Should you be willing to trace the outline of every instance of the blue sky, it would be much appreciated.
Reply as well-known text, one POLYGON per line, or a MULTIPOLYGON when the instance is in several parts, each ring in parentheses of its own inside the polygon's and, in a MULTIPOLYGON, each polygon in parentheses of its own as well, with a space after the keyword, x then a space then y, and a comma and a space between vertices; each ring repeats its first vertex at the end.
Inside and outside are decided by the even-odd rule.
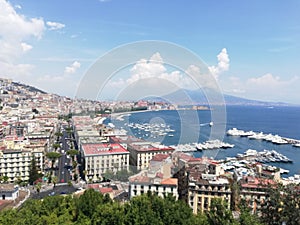
MULTIPOLYGON (((149 40, 159 40, 173 42, 190 50, 196 54, 211 68, 215 68, 216 78, 220 86, 225 93, 248 98, 275 101, 282 101, 300 104, 300 93, 298 89, 300 82, 299 54, 300 50, 300 1, 261 1, 257 0, 251 1, 230 0, 226 1, 160 1, 132 0, 128 1, 114 0, 66 0, 62 1, 54 0, 35 1, 31 0, 0 0, 0 68, 2 77, 10 77, 15 80, 32 84, 47 91, 73 97, 79 82, 90 67, 99 57, 117 46, 136 41, 149 40)), ((150 59, 153 55, 145 55, 145 59, 150 59)), ((122 80, 129 79, 131 75, 128 69, 128 77, 122 80)), ((162 61, 165 56, 161 55, 162 61)))

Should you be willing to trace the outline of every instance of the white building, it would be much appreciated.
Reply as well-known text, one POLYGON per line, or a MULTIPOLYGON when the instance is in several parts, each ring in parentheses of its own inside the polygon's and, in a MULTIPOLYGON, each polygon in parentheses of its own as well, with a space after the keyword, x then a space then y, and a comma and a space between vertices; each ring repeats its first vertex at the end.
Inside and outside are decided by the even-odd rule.
POLYGON ((15 150, 10 149, 0 150, 0 176, 4 177, 8 177, 8 182, 13 182, 19 179, 26 181, 29 179, 29 174, 31 161, 34 155, 37 163, 37 165, 42 172, 42 170, 44 162, 44 159, 43 152, 34 152, 29 150, 13 149, 15 150))
POLYGON ((165 178, 167 179, 156 178, 152 179, 147 176, 134 176, 136 177, 131 177, 130 181, 129 194, 130 198, 144 194, 145 194, 149 191, 161 197, 167 196, 169 194, 173 196, 177 199, 178 199, 178 182, 177 178, 165 178))
POLYGON ((14 200, 18 198, 19 196, 19 190, 18 186, 16 186, 12 184, 0 184, 0 199, 3 200, 14 200))
POLYGON ((85 176, 85 180, 92 180, 96 181, 102 178, 102 174, 109 170, 115 172, 122 170, 129 170, 129 152, 119 144, 98 143, 96 144, 82 144, 82 155, 84 164, 85 176))

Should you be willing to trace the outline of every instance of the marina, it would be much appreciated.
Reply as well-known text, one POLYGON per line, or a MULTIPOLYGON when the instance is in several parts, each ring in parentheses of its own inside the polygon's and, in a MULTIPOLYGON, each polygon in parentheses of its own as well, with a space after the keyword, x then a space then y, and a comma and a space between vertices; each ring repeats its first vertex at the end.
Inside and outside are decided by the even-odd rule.
POLYGON ((274 144, 281 145, 290 144, 294 146, 295 147, 300 147, 300 140, 282 137, 276 134, 277 135, 271 134, 265 134, 262 132, 247 131, 236 129, 238 128, 233 128, 227 131, 227 135, 232 136, 246 137, 250 139, 261 140, 269 142, 271 142, 274 144))
POLYGON ((249 149, 243 154, 237 154, 237 158, 240 159, 245 159, 249 161, 254 161, 264 163, 276 162, 287 163, 292 163, 292 160, 287 157, 284 155, 274 150, 267 150, 259 151, 251 149, 249 149))

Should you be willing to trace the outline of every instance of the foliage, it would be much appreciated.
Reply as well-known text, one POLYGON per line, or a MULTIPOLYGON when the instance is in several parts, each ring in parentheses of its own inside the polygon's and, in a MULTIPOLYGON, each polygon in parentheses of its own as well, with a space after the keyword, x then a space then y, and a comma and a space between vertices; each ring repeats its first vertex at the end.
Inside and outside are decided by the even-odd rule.
POLYGON ((208 218, 209 224, 214 225, 223 225, 238 224, 234 219, 232 213, 228 208, 227 204, 224 202, 219 198, 215 198, 211 200, 210 210, 208 213, 208 218))
POLYGON ((134 174, 132 172, 125 169, 122 170, 120 170, 115 173, 111 170, 108 170, 104 173, 102 175, 104 178, 104 180, 116 180, 125 182, 129 180, 127 179, 134 174))
MULTIPOLYGON (((213 210, 205 214, 194 215, 191 208, 185 203, 177 200, 172 196, 168 195, 163 198, 149 192, 141 196, 135 197, 126 203, 113 202, 108 195, 104 195, 92 189, 88 189, 80 197, 64 196, 49 196, 41 200, 28 199, 19 210, 13 209, 0 212, 0 225, 28 224, 34 224, 38 225, 51 224, 79 225, 84 224, 90 225, 94 224, 109 225, 154 225, 195 225, 230 224, 253 224, 257 225, 260 223, 243 223, 233 220, 231 213, 221 201, 212 201, 213 210)), ((247 217, 249 221, 253 221, 250 213, 247 217)))
POLYGON ((300 191, 300 185, 291 184, 284 186, 281 184, 277 184, 276 187, 268 188, 268 198, 265 202, 262 207, 262 215, 261 220, 267 224, 274 225, 280 225, 284 223, 292 225, 300 224, 300 199, 299 195, 300 191))
POLYGON ((68 156, 69 154, 74 161, 74 155, 75 157, 78 153, 78 150, 74 149, 71 149, 66 152, 68 156))
POLYGON ((52 146, 55 150, 56 151, 60 146, 60 144, 58 143, 54 143, 52 146))
POLYGON ((29 170, 29 179, 28 181, 30 185, 31 183, 31 185, 40 178, 41 178, 41 175, 38 170, 37 164, 34 156, 31 161, 30 167, 29 170))
POLYGON ((240 217, 239 219, 240 225, 261 225, 262 223, 260 221, 258 216, 251 213, 251 209, 247 206, 245 201, 241 201, 240 204, 240 217))
POLYGON ((52 161, 51 168, 53 171, 55 161, 59 158, 61 157, 61 153, 55 152, 48 152, 46 155, 46 157, 50 159, 52 161))
POLYGON ((58 182, 58 177, 56 176, 52 176, 51 179, 52 184, 53 182, 54 188, 58 182))

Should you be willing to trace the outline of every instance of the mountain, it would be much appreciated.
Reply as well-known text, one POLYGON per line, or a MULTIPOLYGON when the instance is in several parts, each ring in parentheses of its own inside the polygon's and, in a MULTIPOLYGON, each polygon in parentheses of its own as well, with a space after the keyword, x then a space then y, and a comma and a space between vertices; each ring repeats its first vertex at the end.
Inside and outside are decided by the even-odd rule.
POLYGON ((155 97, 151 98, 151 97, 144 99, 150 101, 163 101, 168 102, 173 104, 184 105, 192 105, 190 104, 199 105, 209 105, 220 104, 224 102, 228 105, 242 105, 265 106, 288 106, 291 104, 279 102, 270 102, 255 100, 248 99, 234 96, 226 94, 221 94, 217 92, 212 89, 204 88, 205 89, 191 90, 185 89, 181 89, 167 95, 160 97, 155 97))

